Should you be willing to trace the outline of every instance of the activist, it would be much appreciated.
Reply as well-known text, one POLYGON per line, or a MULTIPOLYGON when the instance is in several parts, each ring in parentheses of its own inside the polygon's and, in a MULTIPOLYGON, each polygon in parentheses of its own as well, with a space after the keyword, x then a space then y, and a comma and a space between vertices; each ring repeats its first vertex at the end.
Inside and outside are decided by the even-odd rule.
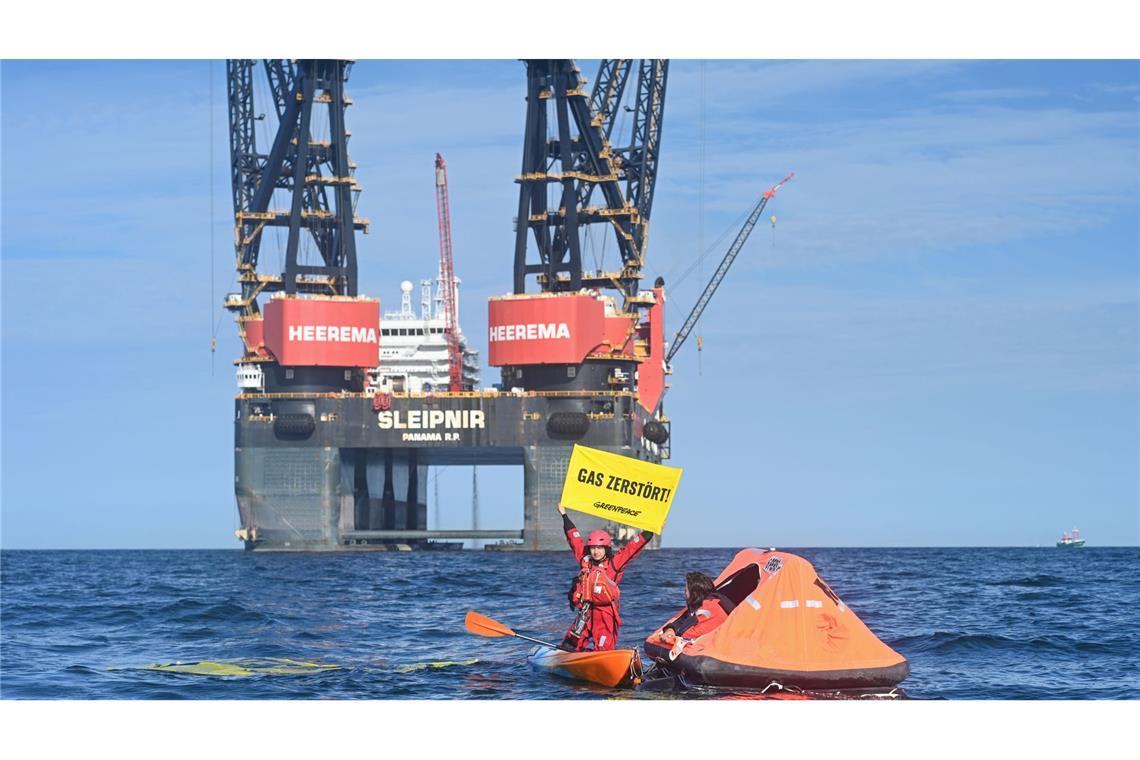
POLYGON ((567 540, 581 569, 570 591, 570 605, 578 614, 559 647, 566 651, 585 650, 592 638, 595 651, 616 649, 621 620, 620 613, 620 581, 629 562, 642 551, 655 534, 643 530, 614 555, 612 548, 612 540, 609 534, 600 530, 591 532, 584 545, 579 532, 567 514, 565 507, 559 504, 558 510, 562 517, 567 540))
POLYGON ((662 631, 661 638, 665 643, 674 645, 669 657, 674 659, 687 642, 712 631, 726 620, 735 607, 730 599, 716 590, 712 579, 700 572, 691 572, 686 575, 686 612, 676 620, 666 625, 662 631))

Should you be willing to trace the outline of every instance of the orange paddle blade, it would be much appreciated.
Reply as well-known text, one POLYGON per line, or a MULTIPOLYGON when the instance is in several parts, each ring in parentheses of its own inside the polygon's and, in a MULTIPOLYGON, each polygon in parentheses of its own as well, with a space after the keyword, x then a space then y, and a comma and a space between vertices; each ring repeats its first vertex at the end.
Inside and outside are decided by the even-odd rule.
POLYGON ((510 636, 516 635, 514 631, 508 627, 497 621, 474 611, 470 611, 466 614, 465 621, 465 626, 468 631, 474 634, 487 637, 510 636))

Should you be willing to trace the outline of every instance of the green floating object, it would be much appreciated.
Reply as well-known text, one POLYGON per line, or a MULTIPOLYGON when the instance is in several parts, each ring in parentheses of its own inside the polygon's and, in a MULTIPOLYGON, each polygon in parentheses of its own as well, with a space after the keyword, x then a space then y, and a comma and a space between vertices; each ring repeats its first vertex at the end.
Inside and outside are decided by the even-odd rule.
POLYGON ((143 670, 160 672, 221 677, 245 677, 259 675, 284 676, 305 675, 341 669, 339 665, 332 665, 281 658, 247 658, 214 661, 182 662, 148 665, 143 670))
POLYGON ((402 666, 396 669, 396 672, 402 673, 406 673, 429 669, 440 669, 453 666, 465 666, 478 663, 477 659, 460 661, 444 661, 417 663, 402 666))

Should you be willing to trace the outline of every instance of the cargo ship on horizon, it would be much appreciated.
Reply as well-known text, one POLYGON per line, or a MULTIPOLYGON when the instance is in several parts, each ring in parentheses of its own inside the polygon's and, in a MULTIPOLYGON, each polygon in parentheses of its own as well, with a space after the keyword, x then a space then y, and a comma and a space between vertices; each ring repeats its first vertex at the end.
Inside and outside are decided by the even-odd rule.
POLYGON ((1081 536, 1078 528, 1073 528, 1071 533, 1063 532, 1061 537, 1056 543, 1056 547, 1061 548, 1077 548, 1085 546, 1085 540, 1081 536))

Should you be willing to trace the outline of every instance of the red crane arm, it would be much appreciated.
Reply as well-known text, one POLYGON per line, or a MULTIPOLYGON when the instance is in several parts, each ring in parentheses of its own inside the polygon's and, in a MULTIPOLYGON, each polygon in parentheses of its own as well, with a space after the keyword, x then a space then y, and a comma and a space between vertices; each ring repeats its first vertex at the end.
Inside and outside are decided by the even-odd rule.
POLYGON ((446 165, 442 156, 438 152, 435 157, 436 195, 440 240, 440 274, 446 320, 445 337, 448 348, 450 391, 463 391, 462 356, 458 338, 457 311, 449 204, 446 165))

